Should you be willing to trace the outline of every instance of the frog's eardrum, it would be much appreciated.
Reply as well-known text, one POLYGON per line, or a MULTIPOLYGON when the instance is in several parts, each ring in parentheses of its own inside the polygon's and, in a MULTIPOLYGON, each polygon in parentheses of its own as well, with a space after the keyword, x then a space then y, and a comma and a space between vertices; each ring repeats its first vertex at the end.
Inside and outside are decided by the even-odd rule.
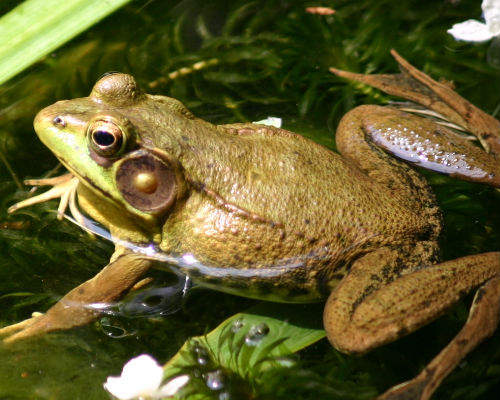
POLYGON ((133 153, 122 161, 116 173, 116 183, 119 190, 127 202, 140 211, 157 214, 165 212, 172 204, 175 198, 177 189, 175 174, 173 170, 168 164, 147 152, 143 151, 139 151, 133 153))

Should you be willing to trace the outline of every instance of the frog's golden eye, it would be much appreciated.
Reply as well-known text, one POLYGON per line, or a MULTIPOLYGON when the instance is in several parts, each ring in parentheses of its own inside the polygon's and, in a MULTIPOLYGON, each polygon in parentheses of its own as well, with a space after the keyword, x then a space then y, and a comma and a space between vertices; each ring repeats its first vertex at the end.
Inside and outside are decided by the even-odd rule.
POLYGON ((116 155, 123 148, 124 140, 124 135, 122 129, 112 121, 102 120, 97 120, 90 125, 88 131, 88 137, 90 145, 97 154, 104 157, 108 157, 116 155))

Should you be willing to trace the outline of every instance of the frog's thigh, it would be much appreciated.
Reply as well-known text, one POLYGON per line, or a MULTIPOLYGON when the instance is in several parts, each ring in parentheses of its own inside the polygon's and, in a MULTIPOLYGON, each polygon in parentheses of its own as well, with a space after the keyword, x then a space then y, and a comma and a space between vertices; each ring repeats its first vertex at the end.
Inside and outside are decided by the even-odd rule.
POLYGON ((22 324, 4 328, 0 331, 0 335, 11 335, 4 339, 6 343, 47 332, 66 329, 86 324, 92 321, 97 315, 96 311, 88 306, 94 303, 107 303, 119 298, 122 294, 131 288, 152 265, 153 261, 144 259, 136 254, 124 252, 123 249, 117 249, 112 258, 110 263, 95 276, 69 292, 43 315, 35 317, 22 324))
POLYGON ((468 321, 460 333, 453 340, 423 371, 418 377, 406 384, 388 392, 384 398, 405 398, 403 393, 415 392, 414 398, 427 399, 442 380, 468 352, 496 329, 500 310, 500 252, 492 252, 462 258, 446 262, 405 274, 384 285, 378 282, 386 266, 379 268, 369 264, 371 260, 365 256, 353 267, 352 271, 331 294, 325 307, 324 324, 329 339, 335 347, 342 351, 350 353, 361 353, 396 339, 413 331, 436 318, 473 288, 483 285, 475 298, 468 321))
MULTIPOLYGON (((494 155, 486 153, 483 149, 473 144, 470 140, 431 120, 388 107, 372 106, 362 106, 352 111, 353 116, 345 115, 346 121, 353 119, 362 125, 361 132, 365 135, 363 139, 373 143, 392 155, 424 168, 456 177, 465 180, 484 183, 500 187, 500 164, 494 155)), ((339 138, 340 143, 346 139, 339 138)))
POLYGON ((377 261, 370 253, 355 263, 348 274, 331 294, 325 306, 324 323, 329 339, 336 348, 347 353, 362 353, 389 342, 417 329, 436 318, 468 292, 500 273, 500 252, 492 252, 462 258, 445 262, 402 275, 386 284, 380 282, 386 274, 387 264, 371 265, 377 261))

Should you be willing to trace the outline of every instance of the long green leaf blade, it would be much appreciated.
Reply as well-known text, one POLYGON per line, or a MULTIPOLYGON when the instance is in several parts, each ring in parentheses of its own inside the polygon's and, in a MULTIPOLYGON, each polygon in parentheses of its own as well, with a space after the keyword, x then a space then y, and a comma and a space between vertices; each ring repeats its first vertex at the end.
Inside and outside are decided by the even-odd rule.
POLYGON ((4 82, 102 19, 131 0, 27 0, 0 19, 0 85, 4 82))

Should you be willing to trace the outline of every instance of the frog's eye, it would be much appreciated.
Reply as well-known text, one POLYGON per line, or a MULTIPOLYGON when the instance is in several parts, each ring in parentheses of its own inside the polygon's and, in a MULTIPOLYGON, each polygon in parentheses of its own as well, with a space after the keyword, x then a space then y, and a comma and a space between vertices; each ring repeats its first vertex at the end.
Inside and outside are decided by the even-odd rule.
POLYGON ((123 147, 124 141, 124 137, 122 129, 112 121, 102 120, 96 120, 88 127, 88 138, 91 148, 99 155, 105 157, 110 157, 118 154, 123 147))

